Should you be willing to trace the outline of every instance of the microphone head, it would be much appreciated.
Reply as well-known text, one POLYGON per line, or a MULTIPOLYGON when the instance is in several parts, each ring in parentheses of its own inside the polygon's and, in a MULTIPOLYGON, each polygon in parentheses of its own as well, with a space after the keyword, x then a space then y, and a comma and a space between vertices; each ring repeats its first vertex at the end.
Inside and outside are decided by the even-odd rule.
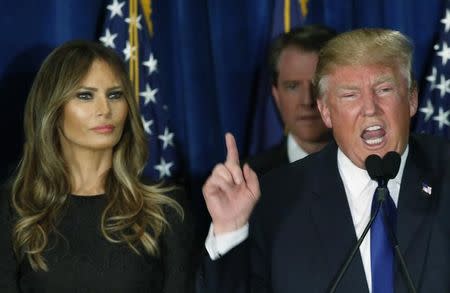
POLYGON ((382 171, 387 180, 395 178, 399 170, 401 159, 400 155, 397 152, 393 151, 389 151, 383 158, 382 171))
POLYGON ((366 159, 365 162, 366 169, 369 175, 373 180, 377 180, 384 177, 383 170, 383 162, 381 158, 377 155, 375 154, 371 154, 373 155, 369 155, 366 159))

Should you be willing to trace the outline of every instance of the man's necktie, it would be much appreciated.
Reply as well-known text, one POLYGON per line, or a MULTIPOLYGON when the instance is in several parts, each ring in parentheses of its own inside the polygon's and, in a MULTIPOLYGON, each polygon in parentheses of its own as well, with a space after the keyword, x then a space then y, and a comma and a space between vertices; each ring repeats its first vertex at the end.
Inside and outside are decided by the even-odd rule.
MULTIPOLYGON (((372 293, 394 293, 394 250, 389 233, 390 233, 389 229, 395 231, 395 227, 397 215, 397 210, 388 190, 386 196, 386 197, 376 217, 371 230, 370 240, 371 250, 371 263, 372 285, 372 293), (386 223, 386 218, 390 223, 386 223)), ((372 213, 374 213, 379 203, 375 194, 372 203, 372 213)))

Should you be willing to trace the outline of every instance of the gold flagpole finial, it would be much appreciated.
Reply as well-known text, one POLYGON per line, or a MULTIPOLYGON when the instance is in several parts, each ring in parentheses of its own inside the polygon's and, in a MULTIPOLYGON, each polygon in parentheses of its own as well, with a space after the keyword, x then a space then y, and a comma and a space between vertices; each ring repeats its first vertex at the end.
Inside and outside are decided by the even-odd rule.
POLYGON ((301 8, 301 12, 303 17, 306 17, 308 13, 308 4, 309 0, 299 0, 299 3, 301 8))
POLYGON ((153 23, 151 19, 152 13, 152 1, 150 0, 140 0, 141 8, 143 12, 145 21, 149 32, 150 36, 153 36, 153 23))
POLYGON ((284 32, 286 33, 290 31, 291 25, 291 14, 290 9, 291 11, 290 5, 290 1, 292 0, 285 0, 284 3, 284 32))

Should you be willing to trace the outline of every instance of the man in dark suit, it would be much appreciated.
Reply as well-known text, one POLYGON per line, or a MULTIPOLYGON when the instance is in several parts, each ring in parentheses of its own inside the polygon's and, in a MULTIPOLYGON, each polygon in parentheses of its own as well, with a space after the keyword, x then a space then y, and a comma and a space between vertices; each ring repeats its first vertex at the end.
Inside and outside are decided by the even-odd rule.
POLYGON ((304 158, 309 154, 316 152, 323 148, 331 138, 331 133, 322 120, 315 101, 312 97, 312 80, 317 64, 319 51, 330 39, 336 35, 335 31, 330 28, 320 25, 307 25, 279 35, 272 44, 269 54, 269 64, 271 73, 272 93, 287 133, 281 142, 268 150, 248 159, 248 163, 251 167, 260 177, 269 171, 284 164, 304 158))
POLYGON ((269 173, 261 183, 261 199, 254 209, 260 193, 257 175, 246 165, 240 169, 237 150, 233 135, 226 134, 228 154, 225 163, 217 165, 204 185, 203 192, 213 222, 206 243, 208 253, 200 270, 197 282, 199 292, 271 292, 275 293, 306 292, 328 292, 351 251, 378 205, 378 199, 374 194, 379 183, 371 178, 366 170, 365 161, 371 153, 383 157, 392 150, 400 155, 398 173, 387 184, 388 193, 378 213, 373 214, 374 223, 337 287, 336 292, 404 293, 410 291, 406 273, 401 268, 399 259, 394 255, 393 238, 388 232, 391 228, 397 236, 400 250, 414 286, 418 292, 450 292, 450 184, 450 144, 431 137, 409 135, 410 119, 417 111, 417 89, 411 75, 412 46, 405 36, 396 31, 380 29, 361 29, 342 34, 332 40, 321 50, 314 82, 320 112, 325 124, 332 129, 334 141, 319 152, 269 173))

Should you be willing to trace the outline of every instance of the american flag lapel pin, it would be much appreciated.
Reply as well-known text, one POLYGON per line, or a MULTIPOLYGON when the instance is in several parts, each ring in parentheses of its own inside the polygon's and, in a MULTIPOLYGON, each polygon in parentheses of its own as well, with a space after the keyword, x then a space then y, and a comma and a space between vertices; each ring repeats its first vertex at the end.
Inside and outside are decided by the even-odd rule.
POLYGON ((427 196, 431 196, 432 192, 432 187, 427 184, 428 183, 423 182, 422 185, 422 192, 424 192, 427 196))

